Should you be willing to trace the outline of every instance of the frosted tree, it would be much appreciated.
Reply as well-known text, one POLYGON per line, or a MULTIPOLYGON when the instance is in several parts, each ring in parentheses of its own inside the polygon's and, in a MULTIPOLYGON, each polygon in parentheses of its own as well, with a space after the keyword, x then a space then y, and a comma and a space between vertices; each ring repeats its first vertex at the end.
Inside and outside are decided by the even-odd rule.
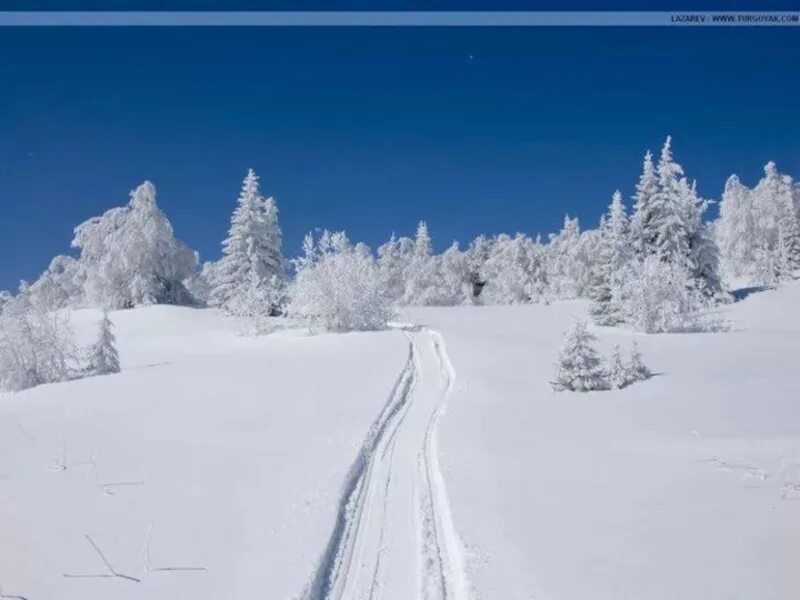
POLYGON ((587 293, 590 286, 592 269, 591 255, 593 243, 596 241, 592 232, 581 233, 578 218, 572 219, 567 214, 562 229, 558 234, 550 235, 549 243, 546 248, 546 256, 548 291, 553 297, 561 299, 570 299, 580 297, 587 293))
POLYGON ((92 375, 103 375, 116 373, 120 372, 120 365, 119 356, 116 347, 116 340, 112 330, 113 324, 109 316, 108 311, 104 311, 100 322, 97 341, 89 348, 89 359, 88 372, 92 375))
POLYGON ((232 215, 228 236, 223 242, 223 256, 215 269, 209 300, 211 304, 227 308, 232 298, 239 294, 248 294, 253 280, 251 272, 255 273, 256 280, 267 286, 271 281, 282 282, 284 277, 284 259, 281 253, 282 234, 278 222, 278 213, 275 201, 271 198, 265 199, 260 192, 258 177, 251 168, 245 177, 235 210, 232 215))
POLYGON ((608 385, 600 358, 594 346, 596 339, 588 330, 585 322, 577 321, 567 333, 560 349, 551 386, 557 391, 569 390, 576 391, 586 391, 607 389, 608 385))
POLYGON ((796 276, 800 267, 800 222, 798 218, 795 188, 790 177, 780 174, 772 161, 764 167, 765 175, 751 191, 733 175, 727 183, 720 208, 720 217, 715 228, 716 238, 721 249, 721 259, 725 276, 729 279, 737 279, 745 283, 771 285, 796 276))
POLYGON ((255 335, 269 332, 271 328, 269 317, 276 316, 276 307, 284 306, 286 293, 284 280, 273 275, 270 281, 265 282, 260 279, 255 269, 251 269, 249 282, 238 287, 236 293, 229 298, 226 308, 229 314, 244 320, 244 332, 255 335))
POLYGON ((408 305, 428 305, 436 303, 436 291, 438 275, 437 257, 433 255, 432 241, 426 223, 419 222, 410 259, 406 269, 406 274, 405 278, 406 286, 402 301, 408 305))
POLYGON ((719 295, 722 291, 721 279, 719 272, 719 251, 712 230, 703 221, 703 217, 709 206, 709 201, 699 197, 696 190, 696 184, 689 185, 684 177, 679 183, 679 196, 682 210, 687 228, 689 253, 687 258, 687 262, 694 285, 707 296, 712 297, 719 295))
POLYGON ((43 384, 69 380, 79 375, 79 358, 71 327, 63 311, 43 311, 14 297, 4 308, 0 317, 0 391, 17 391, 43 384))
POLYGON ((112 209, 100 216, 87 221, 77 227, 72 245, 80 251, 78 275, 82 278, 85 298, 90 305, 124 308, 142 304, 162 303, 185 304, 192 301, 182 282, 195 270, 196 254, 176 238, 170 222, 156 204, 156 188, 147 180, 131 193, 131 200, 127 206, 112 209))
POLYGON ((653 376, 649 368, 645 366, 637 343, 634 342, 627 362, 625 366, 626 374, 626 378, 629 383, 648 379, 653 376))
POLYGON ((470 269, 466 255, 460 251, 458 243, 454 242, 442 255, 439 264, 439 283, 437 297, 437 303, 441 305, 452 306, 470 302, 472 295, 472 283, 470 277, 470 269))
POLYGON ((594 302, 591 308, 591 313, 596 322, 603 325, 612 325, 620 322, 622 318, 618 304, 612 293, 618 278, 626 264, 631 260, 631 252, 628 220, 620 191, 616 191, 613 195, 612 200, 607 213, 602 220, 599 232, 599 246, 593 272, 594 278, 591 296, 594 302))
POLYGON ((652 201, 652 220, 655 231, 655 252, 664 261, 686 267, 689 265, 689 241, 691 228, 688 219, 681 181, 683 174, 683 168, 674 161, 671 148, 671 137, 668 136, 662 150, 656 171, 658 176, 658 190, 652 201))
POLYGON ((631 381, 629 377, 628 367, 623 359, 619 345, 614 345, 611 355, 608 360, 606 370, 606 378, 609 385, 612 389, 620 389, 628 385, 631 381))
POLYGON ((476 237, 470 244, 466 252, 466 257, 469 273, 469 280, 472 287, 471 296, 472 303, 477 302, 481 294, 486 283, 485 265, 491 254, 492 250, 492 242, 487 236, 482 234, 476 237))
POLYGON ((654 209, 654 200, 658 190, 658 178, 653 161, 651 152, 648 150, 644 157, 642 173, 636 187, 635 202, 630 225, 632 246, 637 253, 644 255, 655 253, 656 249, 657 231, 654 209))
POLYGON ((715 235, 720 251, 722 272, 725 279, 729 281, 752 275, 753 268, 757 261, 757 253, 761 240, 754 209, 752 191, 744 185, 736 175, 732 175, 726 182, 719 208, 719 217, 715 225, 715 235))
POLYGON ((485 285, 482 294, 485 303, 494 304, 518 304, 527 303, 532 300, 531 294, 539 291, 532 278, 534 274, 539 277, 542 273, 537 270, 538 264, 533 243, 530 238, 522 234, 518 234, 512 238, 504 233, 494 238, 489 255, 483 266, 485 285))
POLYGON ((614 287, 612 294, 619 303, 620 313, 624 321, 635 329, 648 333, 688 331, 710 331, 724 328, 724 324, 704 312, 711 304, 711 300, 692 283, 692 275, 685 266, 664 261, 654 254, 642 260, 631 261, 624 269, 614 287))
POLYGON ((310 233, 306 236, 303 247, 304 255, 295 261, 296 277, 290 289, 289 316, 304 320, 312 327, 330 331, 371 330, 384 328, 393 313, 391 300, 387 293, 376 262, 364 244, 352 245, 343 232, 333 233, 325 231, 316 239, 310 233))
POLYGON ((378 257, 377 262, 381 278, 383 279, 387 294, 395 302, 399 302, 403 298, 406 288, 406 277, 414 246, 414 241, 406 237, 396 238, 393 233, 389 241, 379 247, 377 253, 378 257))
POLYGON ((80 262, 70 256, 59 255, 53 258, 48 268, 29 288, 30 299, 33 304, 44 310, 52 310, 69 306, 79 306, 84 300, 85 273, 80 262))

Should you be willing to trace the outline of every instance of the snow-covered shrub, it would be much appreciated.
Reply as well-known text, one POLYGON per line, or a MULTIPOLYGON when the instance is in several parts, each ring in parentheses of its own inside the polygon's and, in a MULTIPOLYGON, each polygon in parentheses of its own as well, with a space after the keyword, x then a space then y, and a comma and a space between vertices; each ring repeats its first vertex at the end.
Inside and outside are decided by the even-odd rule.
POLYGON ((0 390, 17 391, 42 384, 63 381, 73 378, 78 375, 78 353, 74 343, 71 329, 65 316, 57 312, 46 312, 31 306, 25 307, 6 307, 0 315, 0 390))
MULTIPOLYGON (((251 168, 245 177, 235 210, 232 215, 228 237, 223 242, 223 256, 217 264, 206 271, 210 286, 209 303, 230 310, 233 304, 242 303, 235 296, 241 293, 249 294, 254 279, 265 284, 275 280, 282 286, 285 273, 284 257, 281 253, 282 233, 278 223, 278 208, 273 198, 265 198, 261 195, 258 177, 251 168)), ((276 305, 271 311, 278 310, 276 305)))
POLYGON ((152 183, 146 181, 131 193, 131 200, 127 206, 111 209, 99 217, 92 218, 77 227, 72 245, 80 250, 80 274, 85 277, 84 294, 89 305, 111 308, 125 308, 137 305, 158 303, 179 304, 192 303, 183 282, 195 270, 196 254, 175 237, 171 224, 156 203, 156 190, 152 183))
POLYGON ((608 384, 600 356, 594 347, 596 339, 587 329, 586 323, 578 320, 567 333, 559 353, 555 368, 555 374, 551 382, 552 388, 557 391, 562 391, 566 390, 579 391, 603 390, 608 388, 608 384))
POLYGON ((612 353, 607 362, 606 371, 606 378, 608 383, 612 389, 620 389, 631 383, 629 377, 628 368, 623 359, 619 345, 613 347, 612 353))
POLYGON ((724 324, 703 311, 713 306, 713 301, 696 286, 695 282, 686 268, 678 264, 667 262, 656 255, 651 255, 642 260, 633 261, 626 266, 612 292, 613 300, 618 306, 622 320, 635 329, 648 333, 701 331, 716 331, 724 328, 724 324))
POLYGON ((255 335, 266 333, 270 331, 269 318, 280 314, 286 301, 286 291, 284 279, 274 275, 267 281, 263 281, 258 278, 255 270, 251 270, 249 281, 235 289, 226 303, 226 309, 230 315, 241 318, 246 322, 246 332, 255 335))
POLYGON ((304 256, 295 261, 296 277, 291 287, 288 315, 306 320, 310 325, 331 331, 367 330, 384 328, 393 313, 390 299, 377 265, 368 248, 362 244, 352 245, 343 232, 332 233, 325 230, 317 240, 309 233, 304 240, 304 256))
POLYGON ((119 356, 116 347, 116 340, 112 330, 113 324, 109 317, 108 311, 104 311, 103 316, 99 324, 98 337, 96 341, 88 350, 87 354, 88 364, 86 369, 87 375, 103 375, 117 373, 120 371, 120 367, 119 356))
POLYGON ((627 378, 629 383, 648 379, 653 376, 649 368, 645 366, 637 343, 634 341, 626 366, 627 378))
POLYGON ((650 371, 644 364, 637 345, 634 341, 628 360, 624 360, 619 345, 614 345, 611 355, 608 359, 605 371, 607 380, 612 389, 620 389, 638 381, 649 379, 653 375, 650 371))

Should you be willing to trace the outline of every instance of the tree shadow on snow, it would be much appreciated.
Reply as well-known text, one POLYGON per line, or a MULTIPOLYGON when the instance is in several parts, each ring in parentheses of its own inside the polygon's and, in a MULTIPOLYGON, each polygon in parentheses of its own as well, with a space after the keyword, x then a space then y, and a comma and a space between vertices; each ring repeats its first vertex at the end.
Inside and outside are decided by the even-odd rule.
POLYGON ((751 286, 734 290, 730 292, 733 297, 735 302, 740 302, 748 297, 753 294, 762 292, 774 289, 774 287, 768 286, 751 286))

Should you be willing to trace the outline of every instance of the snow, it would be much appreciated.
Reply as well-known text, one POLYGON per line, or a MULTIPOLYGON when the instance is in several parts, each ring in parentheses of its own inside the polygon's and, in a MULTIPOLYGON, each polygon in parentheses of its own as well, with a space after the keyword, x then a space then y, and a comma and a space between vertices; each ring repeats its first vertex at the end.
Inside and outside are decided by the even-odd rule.
POLYGON ((626 348, 635 340, 656 377, 621 390, 584 393, 553 392, 547 386, 561 337, 576 317, 586 315, 586 302, 529 306, 410 310, 405 317, 438 329, 445 338, 459 378, 441 427, 442 459, 456 526, 469 554, 468 573, 480 599, 719 599, 726 598, 792 599, 800 596, 800 575, 795 558, 800 555, 800 434, 800 378, 796 374, 800 335, 800 285, 794 283, 782 289, 755 294, 728 309, 732 333, 640 335, 613 328, 596 328, 602 351, 607 354, 615 342, 626 348))
MULTIPOLYGON (((112 313, 123 373, 40 387, 0 398, 0 578, 3 592, 33 599, 138 598, 291 598, 311 575, 330 532, 341 484, 371 421, 387 398, 408 350, 405 336, 399 332, 314 336, 280 335, 244 339, 216 311, 159 306, 112 313), (102 561, 85 538, 88 533, 118 572, 142 579, 140 584, 116 578, 65 578, 61 575, 105 573, 102 561), (145 541, 151 524, 150 567, 204 567, 206 571, 143 571, 145 541), (140 485, 97 487, 101 483, 144 482, 140 485), (95 458, 96 471, 82 462, 95 458), (57 462, 67 462, 67 470, 57 470, 57 462), (67 460, 62 459, 62 438, 67 460)), ((100 311, 78 311, 72 320, 75 328, 93 340, 100 311)))
MULTIPOLYGON (((591 327, 604 356, 618 343, 626 355, 635 340, 655 377, 617 391, 553 392, 548 385, 565 330, 589 312, 586 300, 524 306, 407 308, 401 319, 418 327, 392 331, 311 336, 292 330, 248 339, 217 311, 158 306, 111 313, 122 366, 120 374, 49 385, 0 397, 0 585, 4 594, 29 598, 269 599, 323 598, 329 581, 335 598, 436 599, 728 599, 792 600, 800 595, 800 404, 800 378, 796 373, 800 336, 800 284, 755 293, 724 310, 731 332, 646 335, 615 328, 591 327), (131 577, 65 578, 63 574, 110 574, 91 542, 95 542, 116 572, 131 577)), ((100 311, 75 311, 72 323, 87 344, 95 338, 100 311)))

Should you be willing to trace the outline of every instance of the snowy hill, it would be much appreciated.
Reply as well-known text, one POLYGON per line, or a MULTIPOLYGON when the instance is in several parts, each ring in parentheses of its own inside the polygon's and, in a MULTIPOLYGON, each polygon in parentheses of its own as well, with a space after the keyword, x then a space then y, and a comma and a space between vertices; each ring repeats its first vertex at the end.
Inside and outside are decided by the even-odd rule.
MULTIPOLYGON (((724 310, 734 327, 727 333, 641 335, 614 328, 593 328, 603 350, 637 341, 656 377, 622 390, 586 393, 552 392, 548 382, 563 333, 588 307, 581 301, 529 306, 409 308, 402 320, 428 327, 404 331, 312 336, 290 331, 247 339, 216 311, 157 306, 112 313, 122 364, 121 374, 42 386, 0 398, 0 584, 3 594, 35 599, 286 599, 300 596, 343 598, 570 599, 794 599, 800 595, 800 403, 800 378, 796 373, 800 336, 800 285, 790 284, 778 290, 756 293, 724 310)), ((71 321, 82 338, 91 340, 99 312, 77 310, 71 321)))

